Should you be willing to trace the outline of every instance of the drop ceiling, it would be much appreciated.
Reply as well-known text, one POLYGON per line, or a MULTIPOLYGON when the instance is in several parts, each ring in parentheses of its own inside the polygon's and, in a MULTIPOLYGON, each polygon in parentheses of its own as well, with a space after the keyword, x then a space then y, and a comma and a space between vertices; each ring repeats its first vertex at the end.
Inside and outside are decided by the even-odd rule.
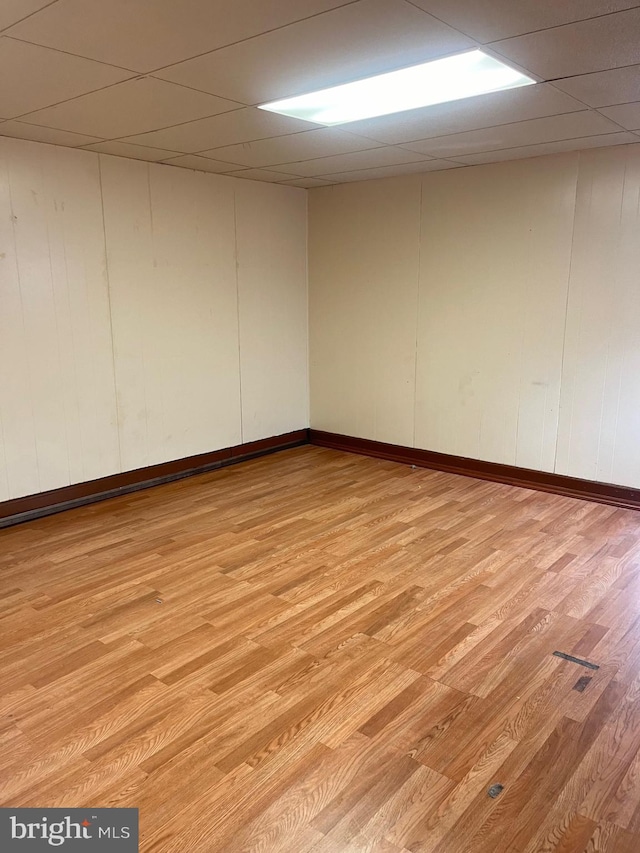
POLYGON ((306 187, 500 161, 592 147, 640 142, 640 3, 617 0, 278 0, 1 0, 0 13, 0 134, 245 178, 306 187), (328 128, 258 110, 256 105, 418 63, 476 47, 501 58, 535 78, 540 84, 328 128))

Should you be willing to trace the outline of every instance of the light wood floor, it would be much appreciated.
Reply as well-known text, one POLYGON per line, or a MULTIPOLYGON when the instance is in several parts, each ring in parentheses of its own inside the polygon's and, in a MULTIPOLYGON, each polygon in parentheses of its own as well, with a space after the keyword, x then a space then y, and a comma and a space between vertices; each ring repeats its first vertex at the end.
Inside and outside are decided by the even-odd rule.
POLYGON ((12 806, 139 806, 143 851, 335 853, 533 853, 640 852, 640 513, 310 447, 301 448, 0 532, 0 804, 12 806), (591 660, 601 667, 594 671, 551 655, 555 649, 591 660), (493 783, 505 786, 495 800, 486 793, 493 783), (582 693, 573 688, 582 676, 591 678, 582 693))

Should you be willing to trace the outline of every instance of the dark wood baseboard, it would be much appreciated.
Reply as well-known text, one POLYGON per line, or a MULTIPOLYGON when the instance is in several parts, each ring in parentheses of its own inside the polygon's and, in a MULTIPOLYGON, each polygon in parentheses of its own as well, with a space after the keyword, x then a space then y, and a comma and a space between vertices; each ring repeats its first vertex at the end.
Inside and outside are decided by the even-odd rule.
POLYGON ((631 509, 640 510, 640 489, 626 487, 440 453, 311 429, 301 429, 289 433, 206 453, 167 462, 19 498, 0 503, 0 529, 16 524, 210 471, 253 458, 309 443, 320 446, 437 470, 631 509))
POLYGON ((581 479, 568 476, 468 458, 337 434, 311 429, 309 433, 310 444, 384 459, 466 476, 597 502, 630 509, 640 510, 640 489, 581 479))
POLYGON ((48 491, 0 502, 0 529, 19 523, 110 498, 213 470, 242 461, 308 443, 308 428, 231 447, 154 465, 48 491))

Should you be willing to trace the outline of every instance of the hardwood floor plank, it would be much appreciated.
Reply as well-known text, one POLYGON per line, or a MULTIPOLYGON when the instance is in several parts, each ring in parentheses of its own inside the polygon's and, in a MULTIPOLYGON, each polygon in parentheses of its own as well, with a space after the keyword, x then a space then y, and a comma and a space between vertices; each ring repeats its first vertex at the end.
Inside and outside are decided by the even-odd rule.
POLYGON ((0 531, 0 804, 14 806, 139 806, 142 853, 571 853, 639 853, 640 837, 640 513, 310 446, 296 449, 0 531), (556 650, 596 663, 597 671, 552 656, 556 650), (504 786, 495 799, 487 792, 494 783, 504 786), (573 688, 585 673, 590 679, 581 691, 573 688))

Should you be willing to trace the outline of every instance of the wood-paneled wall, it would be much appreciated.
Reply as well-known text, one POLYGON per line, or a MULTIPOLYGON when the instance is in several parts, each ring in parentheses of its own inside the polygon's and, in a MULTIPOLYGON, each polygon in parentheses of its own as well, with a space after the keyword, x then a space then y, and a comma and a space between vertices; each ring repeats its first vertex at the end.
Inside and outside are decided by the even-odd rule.
POLYGON ((310 326, 311 426, 317 429, 440 452, 635 487, 640 487, 640 144, 310 190, 310 326))
POLYGON ((308 426, 307 356, 306 193, 302 191, 2 137, 0 141, 0 501, 298 429, 308 426), (282 364, 287 364, 287 380, 281 380, 282 364))
POLYGON ((558 472, 609 482, 640 486, 640 146, 624 146, 622 150, 595 150, 581 156, 575 220, 562 383, 557 466, 558 472))
POLYGON ((338 185, 328 194, 310 194, 309 273, 314 285, 310 290, 310 367, 313 380, 312 425, 319 429, 412 446, 415 397, 415 352, 420 241, 420 182, 406 177, 385 181, 367 181, 357 185, 338 185))

